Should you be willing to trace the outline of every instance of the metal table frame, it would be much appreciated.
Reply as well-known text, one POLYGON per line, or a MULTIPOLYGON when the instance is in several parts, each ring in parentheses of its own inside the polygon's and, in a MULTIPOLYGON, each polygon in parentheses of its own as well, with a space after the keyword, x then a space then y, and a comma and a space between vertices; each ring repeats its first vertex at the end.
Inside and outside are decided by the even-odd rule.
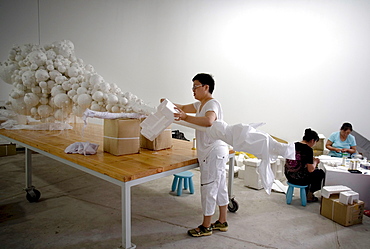
MULTIPOLYGON (((3 138, 11 142, 25 147, 25 161, 26 191, 35 189, 32 183, 32 151, 34 151, 84 172, 90 174, 99 178, 115 184, 121 187, 121 205, 122 227, 122 247, 127 249, 130 248, 136 248, 136 245, 132 244, 131 239, 131 187, 143 183, 178 173, 198 167, 198 163, 167 171, 125 182, 113 178, 82 166, 39 149, 5 136, 0 135, 3 138)), ((230 154, 229 159, 229 173, 228 186, 229 198, 232 199, 232 188, 234 172, 234 154, 230 154)))

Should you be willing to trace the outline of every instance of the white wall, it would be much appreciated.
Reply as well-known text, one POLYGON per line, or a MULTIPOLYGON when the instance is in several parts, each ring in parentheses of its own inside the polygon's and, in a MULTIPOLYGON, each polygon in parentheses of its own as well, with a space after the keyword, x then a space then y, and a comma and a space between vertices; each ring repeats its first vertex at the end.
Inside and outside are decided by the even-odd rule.
MULTIPOLYGON (((197 72, 208 72, 214 75, 216 82, 215 97, 222 102, 225 114, 225 121, 231 124, 240 123, 263 122, 268 123, 260 129, 289 141, 301 140, 305 128, 310 127, 328 137, 331 132, 338 130, 344 121, 352 122, 355 130, 366 137, 370 137, 368 112, 370 86, 367 82, 370 78, 370 0, 323 0, 319 1, 301 0, 175 0, 142 0, 138 1, 108 0, 39 0, 18 0, 12 1, 0 0, 0 61, 5 61, 12 44, 38 43, 39 38, 42 45, 63 39, 70 39, 74 44, 77 57, 92 65, 108 82, 116 83, 123 91, 130 91, 155 107, 163 96, 177 103, 192 103, 191 80, 197 72), (38 3, 40 28, 38 31, 38 3)), ((11 88, 1 81, 0 101, 6 98, 11 88)))

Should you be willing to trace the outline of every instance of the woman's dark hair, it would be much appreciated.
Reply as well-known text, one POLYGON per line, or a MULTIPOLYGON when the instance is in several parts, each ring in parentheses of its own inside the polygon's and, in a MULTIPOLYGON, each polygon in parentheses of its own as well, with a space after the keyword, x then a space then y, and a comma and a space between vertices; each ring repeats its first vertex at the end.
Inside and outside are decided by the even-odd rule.
POLYGON ((349 123, 343 123, 343 124, 340 129, 341 130, 345 131, 348 130, 353 131, 352 125, 349 123))
POLYGON ((214 89, 215 83, 214 79, 213 79, 212 75, 204 73, 199 73, 192 79, 193 83, 196 79, 197 80, 203 85, 208 85, 209 87, 209 91, 212 95, 214 89))
POLYGON ((313 138, 316 142, 319 141, 319 137, 317 133, 318 132, 316 132, 312 130, 310 129, 312 128, 309 128, 305 129, 305 134, 304 132, 303 140, 308 142, 312 140, 313 138))

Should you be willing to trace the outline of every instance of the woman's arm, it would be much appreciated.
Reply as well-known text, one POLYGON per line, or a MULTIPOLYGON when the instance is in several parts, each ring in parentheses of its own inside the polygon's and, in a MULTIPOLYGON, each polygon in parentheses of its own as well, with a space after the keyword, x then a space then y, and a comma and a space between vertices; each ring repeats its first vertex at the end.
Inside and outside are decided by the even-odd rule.
POLYGON ((318 158, 313 158, 313 164, 307 164, 307 169, 310 173, 313 172, 318 165, 320 161, 318 158))
POLYGON ((342 149, 343 152, 347 152, 351 154, 356 153, 356 146, 351 146, 350 149, 342 149))
POLYGON ((339 152, 337 153, 342 152, 342 149, 338 148, 332 146, 333 142, 329 140, 327 140, 326 144, 326 148, 332 151, 339 152))

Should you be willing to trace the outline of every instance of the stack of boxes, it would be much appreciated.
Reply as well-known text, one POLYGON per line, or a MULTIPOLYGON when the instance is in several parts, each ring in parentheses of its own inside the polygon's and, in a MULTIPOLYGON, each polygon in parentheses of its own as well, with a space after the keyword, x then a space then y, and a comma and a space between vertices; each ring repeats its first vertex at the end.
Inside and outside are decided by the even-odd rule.
POLYGON ((344 226, 349 226, 362 223, 363 216, 364 210, 364 202, 359 199, 359 194, 353 191, 349 188, 345 186, 339 185, 334 186, 324 186, 321 191, 322 198, 321 207, 320 213, 325 217, 330 219, 344 226))
POLYGON ((112 154, 118 156, 122 155, 139 153, 141 148, 153 150, 160 150, 170 148, 172 147, 172 134, 170 126, 162 132, 152 141, 146 138, 140 134, 141 129, 140 125, 142 120, 136 119, 104 119, 104 138, 103 147, 104 151, 112 154))
POLYGON ((319 141, 315 144, 316 145, 312 147, 314 154, 314 156, 319 156, 325 154, 324 152, 325 148, 325 136, 322 134, 318 134, 319 136, 319 141))

